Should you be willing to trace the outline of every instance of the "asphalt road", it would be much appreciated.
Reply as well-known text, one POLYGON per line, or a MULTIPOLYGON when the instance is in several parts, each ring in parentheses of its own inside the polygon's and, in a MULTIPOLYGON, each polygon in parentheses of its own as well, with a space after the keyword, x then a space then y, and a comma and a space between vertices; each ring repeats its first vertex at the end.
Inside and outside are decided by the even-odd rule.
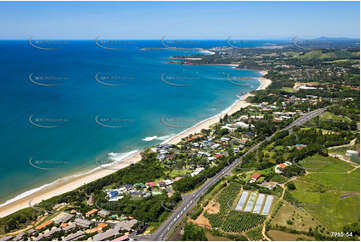
MULTIPOLYGON (((146 236, 141 236, 136 239, 141 240, 149 240, 158 241, 165 240, 169 234, 176 225, 180 222, 182 218, 192 207, 205 192, 213 185, 223 177, 231 173, 232 169, 233 169, 242 162, 242 158, 249 153, 254 151, 259 148, 260 145, 266 141, 271 140, 276 133, 271 136, 266 138, 265 140, 257 144, 248 150, 244 155, 237 159, 231 164, 223 169, 217 174, 211 178, 197 190, 191 194, 182 196, 183 199, 180 205, 173 211, 171 215, 166 221, 161 224, 155 232, 150 235, 146 236)), ((326 108, 322 108, 308 113, 299 118, 283 129, 281 130, 288 130, 296 126, 299 126, 305 123, 324 112, 325 112, 326 108)))

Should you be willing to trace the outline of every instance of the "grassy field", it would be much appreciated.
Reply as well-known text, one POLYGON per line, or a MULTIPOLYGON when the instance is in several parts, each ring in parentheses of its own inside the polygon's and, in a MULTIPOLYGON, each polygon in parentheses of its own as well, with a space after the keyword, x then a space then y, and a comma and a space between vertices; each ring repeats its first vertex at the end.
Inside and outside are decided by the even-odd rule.
POLYGON ((320 172, 339 173, 345 173, 353 169, 353 166, 345 162, 335 158, 329 157, 325 157, 318 154, 315 155, 307 158, 299 162, 299 165, 303 167, 307 170, 311 172, 320 172))
POLYGON ((348 122, 349 120, 347 118, 340 116, 338 116, 330 112, 326 112, 324 113, 319 116, 320 118, 320 120, 325 120, 340 121, 344 121, 348 122))
POLYGON ((281 90, 286 92, 289 93, 294 93, 297 91, 293 89, 294 88, 286 87, 282 87, 281 90))
POLYGON ((276 215, 272 220, 271 225, 274 226, 278 225, 279 226, 283 226, 294 230, 308 232, 309 228, 313 228, 321 224, 316 220, 308 213, 302 209, 298 209, 294 206, 287 202, 284 202, 282 206, 278 211, 276 215), (288 220, 292 222, 292 224, 287 223, 288 220))
POLYGON ((268 233, 268 235, 273 239, 271 240, 282 241, 295 241, 300 238, 302 239, 300 240, 314 240, 314 238, 312 237, 301 234, 294 234, 281 231, 275 230, 270 230, 268 233))
POLYGON ((348 197, 341 200, 341 195, 354 194, 359 194, 360 188, 360 172, 359 168, 352 170, 352 166, 342 161, 329 157, 325 158, 316 155, 305 160, 302 165, 306 166, 315 170, 309 170, 310 174, 299 178, 294 182, 296 186, 296 190, 290 191, 291 195, 300 203, 302 208, 313 216, 329 229, 329 231, 342 231, 344 225, 350 223, 355 222, 360 220, 360 200, 359 196, 348 197))

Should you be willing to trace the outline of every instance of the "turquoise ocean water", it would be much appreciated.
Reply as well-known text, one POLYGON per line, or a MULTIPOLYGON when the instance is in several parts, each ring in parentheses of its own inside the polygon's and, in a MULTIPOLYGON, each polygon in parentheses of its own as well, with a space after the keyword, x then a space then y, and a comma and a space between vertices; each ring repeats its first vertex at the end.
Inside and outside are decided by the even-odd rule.
MULTIPOLYGON (((2 74, 0 81, 0 109, 3 116, 0 120, 1 146, 0 167, 0 204, 29 190, 54 181, 67 175, 82 172, 96 168, 102 160, 112 161, 121 159, 128 152, 139 150, 157 144, 195 124, 220 112, 228 107, 237 99, 237 95, 257 89, 260 84, 257 79, 241 79, 236 85, 228 81, 230 77, 234 79, 238 77, 260 77, 259 72, 248 70, 238 70, 228 66, 198 66, 167 64, 168 57, 200 52, 189 48, 179 50, 165 49, 156 41, 102 42, 103 49, 92 41, 84 41, 32 42, 35 47, 28 41, 0 41, 0 59, 2 74), (143 49, 153 47, 160 49, 143 49)), ((215 41, 201 41, 190 47, 207 48, 224 45, 224 43, 215 41)), ((244 46, 263 45, 263 42, 245 42, 244 46)))

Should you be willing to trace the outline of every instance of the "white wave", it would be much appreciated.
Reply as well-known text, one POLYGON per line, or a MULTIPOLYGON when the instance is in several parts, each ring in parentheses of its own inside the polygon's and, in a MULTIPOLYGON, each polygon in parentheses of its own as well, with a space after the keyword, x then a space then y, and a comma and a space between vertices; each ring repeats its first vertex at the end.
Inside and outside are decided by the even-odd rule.
POLYGON ((112 152, 108 153, 108 155, 109 159, 113 161, 114 162, 119 162, 133 155, 138 152, 138 150, 134 150, 129 152, 123 153, 118 153, 112 152))
POLYGON ((0 203, 0 207, 2 207, 6 205, 21 199, 39 191, 60 181, 61 180, 80 176, 89 174, 97 170, 103 168, 101 167, 110 166, 116 164, 140 152, 138 150, 134 150, 132 151, 123 153, 119 153, 111 152, 107 154, 108 156, 113 162, 112 162, 108 164, 104 164, 88 171, 72 175, 67 176, 56 180, 52 182, 24 192, 12 198, 1 204, 0 203))
POLYGON ((20 194, 11 199, 10 199, 5 202, 1 204, 0 203, 0 207, 4 206, 15 201, 19 200, 32 194, 45 188, 46 187, 51 185, 55 183, 56 181, 53 182, 48 184, 46 184, 41 186, 27 191, 20 194))
POLYGON ((147 142, 155 140, 158 140, 163 141, 169 139, 169 138, 174 136, 174 134, 170 134, 172 135, 158 136, 152 136, 143 138, 142 140, 147 142))

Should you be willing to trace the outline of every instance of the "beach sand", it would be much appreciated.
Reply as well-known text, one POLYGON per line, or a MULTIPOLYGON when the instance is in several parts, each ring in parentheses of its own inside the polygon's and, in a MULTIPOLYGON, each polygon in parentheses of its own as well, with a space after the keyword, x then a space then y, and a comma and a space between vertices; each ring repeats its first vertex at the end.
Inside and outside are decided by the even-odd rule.
MULTIPOLYGON (((38 190, 33 193, 0 207, 0 217, 4 217, 21 209, 32 206, 42 201, 50 198, 73 190, 98 179, 106 176, 141 160, 141 156, 139 152, 122 161, 121 163, 105 168, 96 169, 84 174, 69 176, 58 180, 38 190)), ((206 129, 217 122, 226 114, 230 115, 236 112, 241 108, 247 107, 250 104, 245 100, 252 94, 247 93, 238 100, 234 102, 231 106, 219 114, 200 122, 194 126, 172 137, 164 142, 162 143, 174 144, 178 143, 185 137, 199 132, 203 129, 206 129)), ((257 90, 266 89, 271 84, 271 80, 262 77, 258 80, 262 83, 257 90)), ((262 76, 268 72, 261 72, 262 76)))

